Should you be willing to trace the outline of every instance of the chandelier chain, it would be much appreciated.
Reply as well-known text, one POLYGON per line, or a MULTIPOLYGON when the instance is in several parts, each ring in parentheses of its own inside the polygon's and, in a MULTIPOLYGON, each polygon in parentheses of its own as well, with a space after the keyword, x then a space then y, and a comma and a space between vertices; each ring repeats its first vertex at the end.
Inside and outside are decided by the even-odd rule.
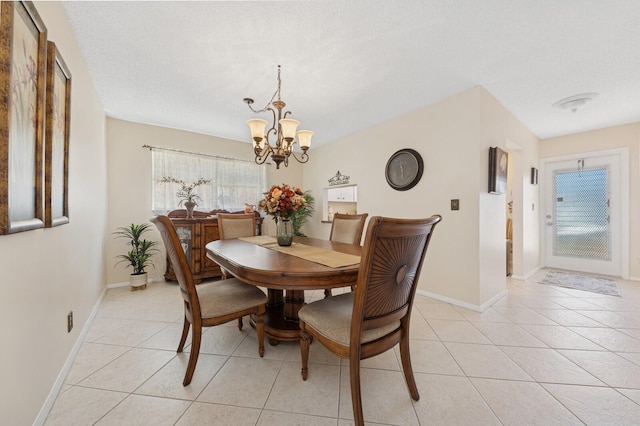
POLYGON ((277 79, 278 83, 277 88, 269 102, 267 103, 265 107, 259 110, 254 109, 251 104, 248 104, 250 109, 255 113, 262 113, 268 111, 270 107, 277 95, 278 100, 281 100, 281 94, 280 96, 281 86, 281 79, 280 75, 281 67, 282 66, 278 65, 278 75, 277 79))

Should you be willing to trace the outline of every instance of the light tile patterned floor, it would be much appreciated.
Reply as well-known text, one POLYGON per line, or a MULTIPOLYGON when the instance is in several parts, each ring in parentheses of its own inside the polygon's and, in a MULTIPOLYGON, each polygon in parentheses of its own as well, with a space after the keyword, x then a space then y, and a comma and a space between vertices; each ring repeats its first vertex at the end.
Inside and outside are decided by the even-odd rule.
MULTIPOLYGON (((620 281, 622 298, 537 284, 546 271, 541 271, 526 282, 508 280, 508 294, 483 314, 418 295, 413 314, 411 332, 413 365, 421 399, 412 402, 402 377, 398 348, 364 362, 362 370, 364 417, 368 424, 395 425, 443 424, 460 425, 640 424, 640 283, 620 281)), ((264 359, 258 358, 255 332, 247 324, 241 333, 234 322, 205 331, 200 357, 191 386, 181 386, 189 353, 176 354, 182 323, 182 304, 176 284, 154 283, 144 291, 130 292, 128 288, 109 289, 47 421, 47 425, 345 425, 353 424, 347 361, 335 357, 318 344, 311 345, 309 381, 301 381, 299 346, 293 342, 267 347, 264 359)), ((321 291, 308 294, 310 300, 322 297, 321 291)))

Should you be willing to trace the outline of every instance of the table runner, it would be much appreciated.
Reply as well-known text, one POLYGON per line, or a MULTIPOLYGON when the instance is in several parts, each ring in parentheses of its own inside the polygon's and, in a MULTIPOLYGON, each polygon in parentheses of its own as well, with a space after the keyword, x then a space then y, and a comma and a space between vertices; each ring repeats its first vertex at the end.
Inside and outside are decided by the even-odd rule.
POLYGON ((336 268, 353 265, 360 263, 360 256, 353 255, 316 247, 293 242, 292 245, 287 247, 279 246, 275 237, 267 236, 256 236, 254 237, 241 237, 240 240, 265 247, 277 251, 294 256, 333 268, 336 268))

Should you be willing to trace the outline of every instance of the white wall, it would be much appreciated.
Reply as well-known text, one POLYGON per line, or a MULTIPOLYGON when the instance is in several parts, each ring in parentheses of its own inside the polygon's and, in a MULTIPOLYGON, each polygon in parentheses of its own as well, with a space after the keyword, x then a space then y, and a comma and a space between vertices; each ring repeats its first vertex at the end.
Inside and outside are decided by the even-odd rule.
MULTIPOLYGON (((509 150, 509 174, 511 196, 513 200, 513 249, 514 253, 513 266, 513 277, 522 279, 528 277, 539 268, 539 186, 530 184, 530 173, 531 167, 539 168, 538 161, 538 152, 539 140, 526 128, 488 92, 482 91, 481 109, 483 130, 481 134, 485 142, 485 147, 498 145, 509 150)), ((506 207, 507 197, 496 207, 501 207, 506 215, 506 207)), ((505 217, 500 214, 499 221, 495 226, 501 225, 504 229, 505 217)), ((493 209, 481 209, 481 213, 493 214, 493 209)), ((483 215, 484 220, 492 220, 488 215, 483 215)), ((488 285, 495 281, 489 280, 488 285)), ((506 228, 502 231, 506 235, 506 228)))
POLYGON ((640 280, 640 150, 640 123, 631 124, 612 127, 543 140, 540 144, 540 158, 542 159, 619 148, 629 148, 629 193, 621 195, 629 198, 629 278, 635 280, 640 280))
MULTIPOLYGON (((537 139, 482 88, 476 87, 427 107, 312 150, 310 162, 304 167, 304 189, 311 189, 315 197, 321 197, 323 188, 328 186, 327 180, 338 171, 351 177, 350 183, 358 185, 358 211, 375 215, 399 217, 424 217, 439 213, 444 217, 433 237, 419 286, 421 290, 458 303, 478 308, 504 291, 506 285, 505 218, 505 197, 487 194, 488 168, 488 147, 499 146, 506 150, 507 139, 520 140, 528 163, 535 163, 537 139), (393 191, 385 181, 384 171, 388 158, 400 148, 414 148, 422 155, 425 165, 423 177, 416 187, 408 191, 393 191), (460 211, 450 211, 450 199, 460 199, 460 211)), ((331 224, 321 224, 321 215, 317 214, 305 231, 311 236, 328 238, 331 224)), ((537 227, 537 216, 533 222, 523 227, 537 227)), ((523 173, 523 167, 518 167, 514 173, 523 173)), ((522 215, 523 219, 529 221, 531 217, 522 215)))
POLYGON ((0 360, 0 423, 11 425, 30 425, 36 418, 74 345, 87 319, 103 291, 105 278, 103 245, 106 219, 106 164, 103 108, 60 3, 37 2, 36 7, 48 29, 48 40, 54 41, 72 74, 72 85, 69 172, 69 224, 49 229, 41 229, 0 237, 0 268, 2 275, 0 282, 0 333, 3 343, 0 360), (66 315, 72 309, 74 313, 75 326, 70 334, 66 329, 66 315))
MULTIPOLYGON (((152 185, 151 178, 151 151, 141 148, 145 144, 156 147, 176 149, 191 152, 252 160, 254 156, 251 145, 247 142, 242 142, 173 129, 135 123, 109 118, 107 122, 108 194, 108 213, 106 249, 107 284, 128 282, 131 271, 123 264, 115 266, 117 262, 116 255, 124 253, 125 248, 123 240, 113 238, 111 234, 116 228, 134 223, 147 223, 152 216, 151 207, 152 185)), ((278 171, 274 165, 267 165, 267 181, 269 185, 285 183, 302 187, 302 166, 294 160, 285 168, 283 164, 278 171)), ((146 269, 153 280, 163 280, 165 265, 164 250, 154 258, 155 268, 146 269)), ((266 233, 275 233, 275 227, 272 220, 265 219, 262 230, 266 233)), ((159 235, 154 236, 150 232, 149 237, 159 239, 159 235)), ((247 128, 247 141, 250 133, 247 128)), ((246 126, 243 122, 238 126, 246 126)))

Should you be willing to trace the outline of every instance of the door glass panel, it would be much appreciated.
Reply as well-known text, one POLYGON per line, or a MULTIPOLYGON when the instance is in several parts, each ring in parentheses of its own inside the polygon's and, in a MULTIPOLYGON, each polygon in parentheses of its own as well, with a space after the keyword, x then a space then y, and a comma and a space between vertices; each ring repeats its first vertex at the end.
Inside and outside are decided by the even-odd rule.
POLYGON ((556 171, 554 175, 555 187, 555 193, 554 214, 555 218, 554 255, 606 260, 611 260, 609 221, 608 167, 566 171, 556 171))
POLYGON ((186 256, 189 265, 191 261, 191 245, 192 241, 191 230, 191 226, 176 226, 176 232, 186 256))

